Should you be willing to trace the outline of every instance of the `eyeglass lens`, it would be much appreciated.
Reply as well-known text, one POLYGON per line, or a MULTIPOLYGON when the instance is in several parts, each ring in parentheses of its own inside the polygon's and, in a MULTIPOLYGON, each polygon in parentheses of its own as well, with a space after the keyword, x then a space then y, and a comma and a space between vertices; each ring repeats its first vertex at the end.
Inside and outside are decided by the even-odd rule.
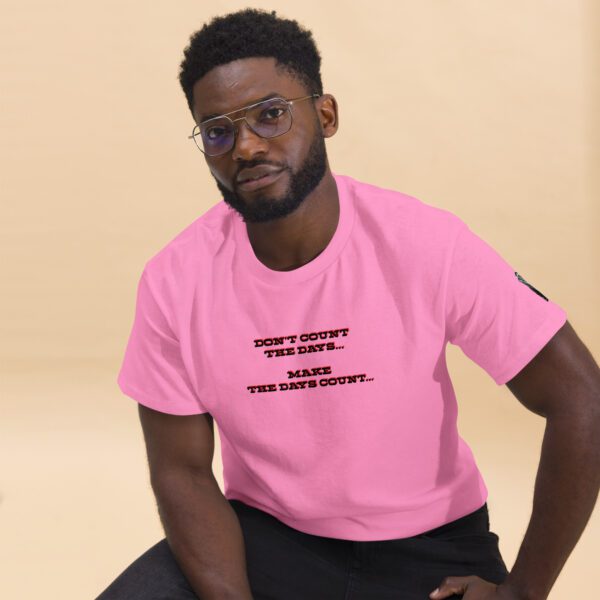
MULTIPOLYGON (((246 110, 245 118, 250 128, 258 135, 264 138, 275 137, 287 132, 291 128, 292 117, 287 102, 280 99, 268 99, 246 110)), ((235 138, 235 127, 233 121, 226 117, 218 117, 205 122, 200 125, 200 131, 193 137, 198 144, 200 135, 204 151, 209 155, 218 155, 226 152, 233 147, 235 138)))

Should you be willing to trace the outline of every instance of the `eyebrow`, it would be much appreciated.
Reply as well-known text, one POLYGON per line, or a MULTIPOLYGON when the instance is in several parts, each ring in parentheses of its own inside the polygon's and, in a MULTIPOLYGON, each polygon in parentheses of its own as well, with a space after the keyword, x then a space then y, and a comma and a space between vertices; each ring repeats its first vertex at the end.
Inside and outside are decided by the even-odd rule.
POLYGON ((210 119, 221 116, 232 114, 240 111, 247 107, 266 100, 274 98, 284 98, 281 94, 277 92, 272 92, 262 97, 257 99, 243 107, 226 113, 215 113, 207 115, 202 115, 200 118, 200 124, 210 119))

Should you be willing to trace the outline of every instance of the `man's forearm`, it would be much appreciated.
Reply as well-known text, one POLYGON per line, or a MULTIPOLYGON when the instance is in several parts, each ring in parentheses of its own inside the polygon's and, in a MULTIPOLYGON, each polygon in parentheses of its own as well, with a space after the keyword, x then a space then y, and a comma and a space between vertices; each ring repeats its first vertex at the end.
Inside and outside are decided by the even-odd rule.
POLYGON ((535 483, 532 516, 514 565, 503 585, 512 588, 520 598, 536 600, 546 599, 561 570, 581 535, 593 510, 598 494, 600 483, 600 420, 595 412, 593 414, 569 417, 548 417, 542 445, 540 462, 535 483))
POLYGON ((247 576, 243 535, 237 515, 221 491, 214 477, 196 474, 187 469, 154 478, 153 487, 157 499, 160 516, 170 548, 196 595, 203 600, 253 600, 247 576))

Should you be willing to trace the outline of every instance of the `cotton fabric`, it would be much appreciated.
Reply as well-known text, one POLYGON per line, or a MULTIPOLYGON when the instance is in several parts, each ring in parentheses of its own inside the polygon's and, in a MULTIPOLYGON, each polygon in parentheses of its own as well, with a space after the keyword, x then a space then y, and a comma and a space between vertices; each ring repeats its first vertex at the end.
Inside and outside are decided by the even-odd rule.
POLYGON ((255 257, 243 220, 221 200, 194 221, 146 262, 138 284, 135 317, 117 382, 124 394, 155 410, 182 416, 210 412, 218 426, 221 440, 225 496, 265 511, 290 527, 309 534, 358 541, 395 539, 417 535, 469 514, 486 503, 488 491, 470 448, 457 431, 457 401, 444 356, 447 343, 455 344, 499 385, 507 383, 535 356, 566 321, 565 309, 542 295, 458 216, 411 196, 336 174, 340 213, 336 231, 325 250, 307 264, 288 272, 269 269, 255 257))

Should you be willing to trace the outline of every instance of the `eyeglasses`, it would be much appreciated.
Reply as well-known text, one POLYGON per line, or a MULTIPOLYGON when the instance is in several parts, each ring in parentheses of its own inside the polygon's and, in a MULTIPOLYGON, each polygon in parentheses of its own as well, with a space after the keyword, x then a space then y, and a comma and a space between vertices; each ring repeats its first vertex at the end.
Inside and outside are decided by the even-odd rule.
POLYGON ((321 94, 314 93, 310 95, 288 100, 276 97, 261 101, 238 110, 206 120, 194 127, 192 134, 187 139, 193 139, 199 150, 208 156, 218 156, 224 154, 233 148, 237 135, 237 128, 235 124, 237 121, 244 120, 250 129, 257 135, 263 138, 273 138, 287 133, 292 125, 292 113, 290 108, 293 103, 312 98, 318 98, 321 94), (244 115, 236 119, 232 119, 228 116, 243 111, 244 115))

